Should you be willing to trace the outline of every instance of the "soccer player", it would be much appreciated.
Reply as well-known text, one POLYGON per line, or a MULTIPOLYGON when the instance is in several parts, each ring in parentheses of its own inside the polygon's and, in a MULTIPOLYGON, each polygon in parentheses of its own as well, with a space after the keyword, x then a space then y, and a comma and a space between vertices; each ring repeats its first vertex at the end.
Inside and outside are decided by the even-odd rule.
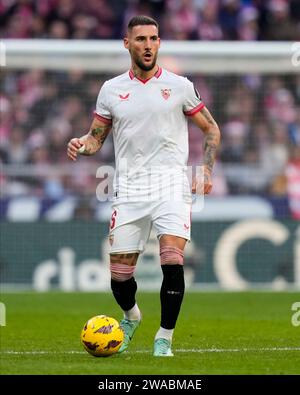
POLYGON ((161 68, 157 62, 160 41, 157 22, 148 16, 135 16, 129 22, 124 44, 131 57, 131 69, 123 74, 105 82, 100 90, 92 123, 89 132, 80 138, 73 138, 68 144, 68 157, 72 160, 76 160, 78 154, 93 155, 101 148, 108 134, 112 130, 115 150, 116 168, 114 183, 114 194, 109 239, 111 245, 110 256, 111 288, 116 301, 124 312, 124 319, 120 322, 125 334, 124 342, 119 352, 125 351, 141 321, 141 313, 135 298, 137 287, 134 274, 139 254, 143 251, 152 227, 156 230, 159 241, 160 255, 163 278, 160 292, 161 310, 160 326, 154 338, 154 356, 172 356, 172 338, 184 294, 184 273, 183 269, 185 244, 190 238, 191 192, 211 193, 212 185, 211 174, 220 137, 219 128, 191 82, 187 79, 161 68), (187 177, 186 168, 188 156, 188 118, 192 120, 205 135, 204 154, 204 176, 202 180, 195 178, 190 188, 187 177), (174 193, 170 195, 170 188, 174 193))

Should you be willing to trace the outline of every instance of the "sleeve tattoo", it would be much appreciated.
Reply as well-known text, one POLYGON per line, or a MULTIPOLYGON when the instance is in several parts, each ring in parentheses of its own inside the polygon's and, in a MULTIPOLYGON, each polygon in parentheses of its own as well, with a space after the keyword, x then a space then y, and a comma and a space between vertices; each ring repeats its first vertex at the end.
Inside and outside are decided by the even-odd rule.
POLYGON ((202 113, 202 114, 205 118, 210 126, 207 131, 205 135, 204 146, 204 165, 208 168, 210 172, 212 171, 220 138, 220 133, 217 124, 206 108, 203 108, 202 113))
POLYGON ((99 142, 100 146, 102 146, 109 132, 110 128, 111 127, 103 126, 101 127, 93 128, 90 132, 91 136, 92 136, 99 142))
POLYGON ((110 131, 110 126, 105 126, 100 127, 92 128, 87 135, 84 143, 86 147, 85 146, 85 150, 84 154, 87 155, 91 155, 98 151, 102 146, 106 138, 110 131))

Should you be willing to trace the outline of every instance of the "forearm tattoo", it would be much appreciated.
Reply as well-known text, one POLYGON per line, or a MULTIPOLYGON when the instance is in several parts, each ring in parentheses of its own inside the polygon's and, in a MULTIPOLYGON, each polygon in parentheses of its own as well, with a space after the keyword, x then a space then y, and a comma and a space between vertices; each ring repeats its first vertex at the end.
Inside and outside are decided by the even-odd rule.
POLYGON ((102 146, 109 132, 110 128, 106 127, 108 126, 102 126, 104 127, 99 127, 95 128, 90 131, 90 134, 98 140, 101 146, 102 146))
POLYGON ((88 133, 84 142, 85 146, 85 150, 83 154, 84 155, 91 155, 93 154, 99 150, 103 144, 108 134, 109 134, 110 128, 109 126, 102 126, 104 127, 100 127, 92 128, 88 133))
POLYGON ((215 121, 207 109, 204 107, 201 111, 201 113, 205 118, 208 122, 208 123, 212 125, 217 126, 217 125, 215 121))
POLYGON ((204 164, 211 172, 213 167, 216 155, 216 152, 219 144, 220 134, 219 129, 215 121, 209 112, 205 107, 201 112, 202 114, 208 122, 210 126, 206 134, 204 144, 204 164))
POLYGON ((211 172, 213 167, 216 155, 216 153, 218 145, 218 135, 215 130, 213 130, 207 134, 205 138, 204 149, 204 164, 211 172))
POLYGON ((92 140, 91 138, 87 138, 84 143, 85 145, 85 150, 83 153, 83 155, 91 155, 95 153, 99 150, 100 146, 100 145, 98 141, 94 139, 92 140))

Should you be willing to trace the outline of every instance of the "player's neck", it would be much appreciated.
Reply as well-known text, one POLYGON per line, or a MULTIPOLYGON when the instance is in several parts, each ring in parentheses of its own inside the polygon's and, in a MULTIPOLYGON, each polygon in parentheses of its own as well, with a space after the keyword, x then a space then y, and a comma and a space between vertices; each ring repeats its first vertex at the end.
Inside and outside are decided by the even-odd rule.
POLYGON ((137 65, 133 64, 132 66, 132 70, 135 77, 142 80, 147 80, 151 78, 158 72, 159 66, 156 64, 151 70, 147 71, 140 69, 137 65))

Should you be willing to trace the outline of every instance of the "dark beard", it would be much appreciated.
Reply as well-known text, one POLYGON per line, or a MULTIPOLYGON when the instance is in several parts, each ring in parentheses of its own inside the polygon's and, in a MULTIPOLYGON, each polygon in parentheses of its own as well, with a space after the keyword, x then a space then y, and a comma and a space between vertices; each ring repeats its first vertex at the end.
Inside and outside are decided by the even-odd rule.
POLYGON ((144 71, 148 71, 152 70, 155 66, 156 64, 157 56, 155 56, 152 63, 148 66, 147 66, 138 59, 134 59, 134 60, 136 64, 140 69, 144 71))

